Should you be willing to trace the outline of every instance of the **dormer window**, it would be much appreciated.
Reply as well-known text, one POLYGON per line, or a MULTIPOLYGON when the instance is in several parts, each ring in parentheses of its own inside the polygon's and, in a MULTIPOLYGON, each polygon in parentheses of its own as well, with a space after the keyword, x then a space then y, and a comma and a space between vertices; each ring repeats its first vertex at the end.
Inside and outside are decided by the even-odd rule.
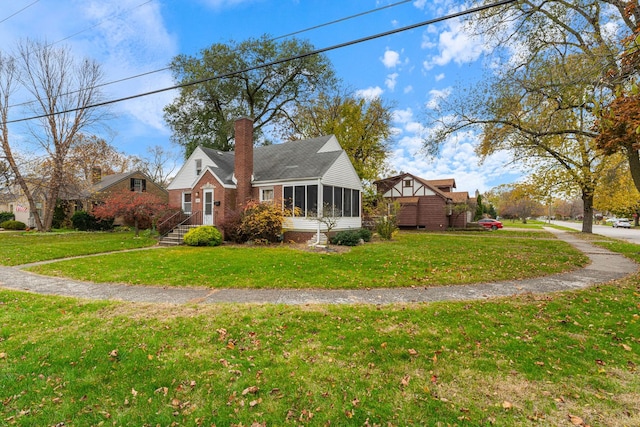
POLYGON ((200 175, 202 171, 202 159, 196 159, 195 162, 195 169, 196 175, 200 175))
POLYGON ((403 182, 404 187, 412 187, 412 181, 411 179, 408 179, 404 180, 404 184, 403 182))

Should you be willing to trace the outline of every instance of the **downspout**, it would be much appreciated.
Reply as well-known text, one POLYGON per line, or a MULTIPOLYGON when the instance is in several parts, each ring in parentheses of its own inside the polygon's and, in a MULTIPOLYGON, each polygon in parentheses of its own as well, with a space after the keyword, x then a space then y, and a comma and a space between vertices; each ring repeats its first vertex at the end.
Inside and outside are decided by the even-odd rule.
POLYGON ((322 179, 318 178, 318 189, 317 202, 318 206, 317 211, 317 230, 316 241, 314 245, 314 246, 318 246, 320 242, 321 223, 319 219, 320 219, 320 215, 321 211, 323 212, 322 206, 323 206, 320 202, 321 196, 324 192, 322 191, 321 184, 321 180, 322 179))

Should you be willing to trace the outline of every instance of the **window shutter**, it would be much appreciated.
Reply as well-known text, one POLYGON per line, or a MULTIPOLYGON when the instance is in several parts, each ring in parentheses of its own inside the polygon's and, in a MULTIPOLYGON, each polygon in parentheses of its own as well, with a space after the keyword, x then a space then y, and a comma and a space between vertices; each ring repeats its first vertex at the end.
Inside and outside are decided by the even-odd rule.
POLYGON ((142 186, 140 187, 142 187, 141 191, 144 192, 146 192, 146 179, 142 179, 141 182, 142 182, 142 186))
POLYGON ((130 191, 135 191, 135 180, 134 178, 130 178, 130 191))

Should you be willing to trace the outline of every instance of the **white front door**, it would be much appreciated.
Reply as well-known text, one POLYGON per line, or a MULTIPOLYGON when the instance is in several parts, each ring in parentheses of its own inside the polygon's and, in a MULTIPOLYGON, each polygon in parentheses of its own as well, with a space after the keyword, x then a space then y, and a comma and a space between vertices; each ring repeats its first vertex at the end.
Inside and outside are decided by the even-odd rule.
POLYGON ((214 212, 213 205, 214 207, 213 193, 213 189, 203 189, 203 225, 214 225, 214 212))

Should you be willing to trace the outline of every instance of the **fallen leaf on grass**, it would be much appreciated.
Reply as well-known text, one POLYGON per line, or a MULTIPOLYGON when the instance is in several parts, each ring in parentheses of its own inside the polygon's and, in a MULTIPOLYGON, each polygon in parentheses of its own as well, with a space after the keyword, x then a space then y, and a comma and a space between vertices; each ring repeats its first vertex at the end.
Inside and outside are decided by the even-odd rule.
POLYGON ((258 392, 259 390, 260 389, 256 386, 250 386, 242 391, 242 394, 243 396, 249 394, 249 393, 254 394, 258 392))
POLYGON ((409 349, 408 352, 411 356, 415 356, 419 353, 414 349, 409 349))
POLYGON ((503 408, 507 410, 512 408, 513 406, 513 404, 511 402, 507 401, 503 401, 502 406, 503 408))
POLYGON ((410 377, 409 375, 405 375, 401 380, 401 386, 404 387, 408 386, 409 385, 410 377))
POLYGON ((576 426, 582 426, 584 425, 584 421, 581 417, 569 414, 569 419, 572 424, 576 426))

